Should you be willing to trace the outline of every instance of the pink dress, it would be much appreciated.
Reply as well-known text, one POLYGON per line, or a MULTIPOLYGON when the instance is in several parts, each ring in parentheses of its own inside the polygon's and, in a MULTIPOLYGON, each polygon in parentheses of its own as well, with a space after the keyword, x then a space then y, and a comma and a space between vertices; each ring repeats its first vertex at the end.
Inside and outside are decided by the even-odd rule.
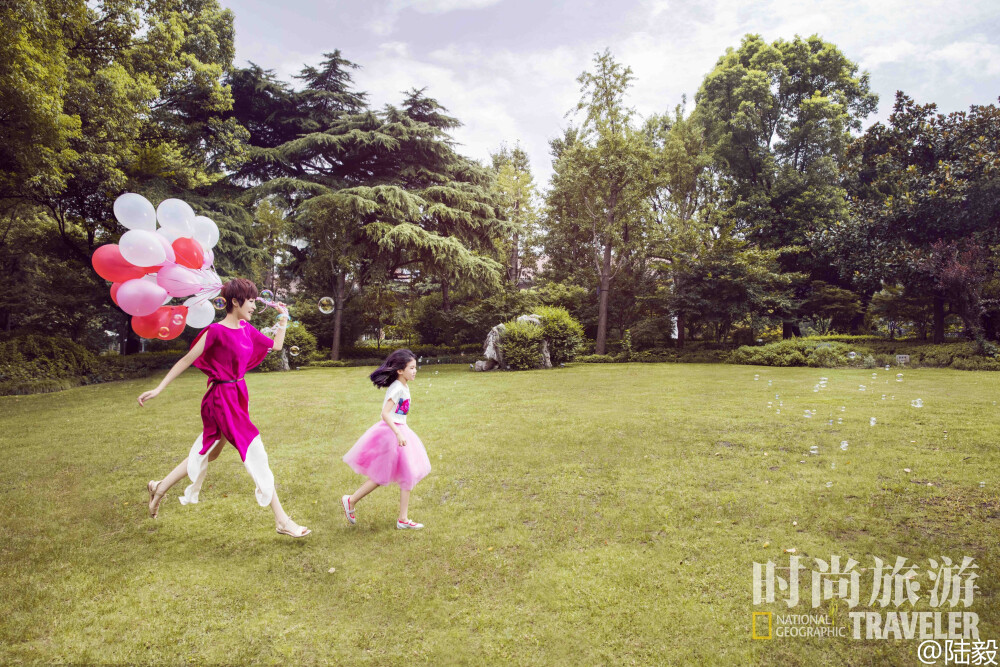
POLYGON ((431 464, 421 439, 404 423, 410 408, 409 392, 396 381, 387 391, 385 400, 392 399, 395 406, 393 421, 406 440, 406 446, 399 446, 398 441, 390 426, 381 419, 367 430, 342 459, 356 472, 383 486, 395 483, 402 489, 412 490, 416 484, 430 472, 431 464))
POLYGON ((231 329, 217 322, 207 326, 195 339, 191 347, 202 337, 206 337, 204 352, 192 363, 208 376, 208 389, 201 403, 201 414, 203 423, 202 444, 199 454, 205 455, 222 435, 235 446, 245 463, 248 448, 253 440, 259 436, 259 432, 250 419, 248 408, 248 393, 244 378, 245 373, 259 365, 274 345, 273 340, 245 321, 240 321, 240 329, 231 329))

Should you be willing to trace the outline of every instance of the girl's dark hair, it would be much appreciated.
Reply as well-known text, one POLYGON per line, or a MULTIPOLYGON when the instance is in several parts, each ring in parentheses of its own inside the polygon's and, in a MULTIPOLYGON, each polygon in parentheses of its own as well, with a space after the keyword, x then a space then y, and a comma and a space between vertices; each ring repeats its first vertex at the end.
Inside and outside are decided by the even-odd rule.
POLYGON ((408 349, 398 349, 391 353, 385 360, 379 368, 370 374, 371 381, 378 387, 385 388, 390 386, 394 381, 398 379, 397 371, 405 369, 410 360, 416 360, 416 356, 408 349))
POLYGON ((233 308, 237 303, 240 307, 248 300, 256 299, 258 295, 258 290, 256 286, 252 281, 245 279, 233 279, 228 282, 222 287, 221 294, 226 300, 226 309, 227 313, 231 313, 233 308))

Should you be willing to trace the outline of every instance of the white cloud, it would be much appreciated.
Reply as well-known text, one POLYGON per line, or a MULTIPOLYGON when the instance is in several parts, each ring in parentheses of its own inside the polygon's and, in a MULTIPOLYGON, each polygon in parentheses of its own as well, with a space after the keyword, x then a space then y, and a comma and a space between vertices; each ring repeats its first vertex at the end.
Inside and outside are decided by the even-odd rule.
POLYGON ((461 10, 473 10, 482 9, 498 3, 502 0, 391 0, 383 13, 369 24, 370 30, 380 36, 385 36, 394 32, 399 15, 402 11, 407 9, 423 14, 441 14, 461 10))
POLYGON ((971 41, 957 41, 935 50, 928 55, 929 59, 944 63, 963 75, 977 77, 1000 75, 1000 47, 986 41, 981 35, 971 41))
POLYGON ((863 69, 871 70, 882 65, 908 61, 919 54, 918 47, 907 40, 898 40, 887 44, 881 44, 865 49, 859 63, 863 69))

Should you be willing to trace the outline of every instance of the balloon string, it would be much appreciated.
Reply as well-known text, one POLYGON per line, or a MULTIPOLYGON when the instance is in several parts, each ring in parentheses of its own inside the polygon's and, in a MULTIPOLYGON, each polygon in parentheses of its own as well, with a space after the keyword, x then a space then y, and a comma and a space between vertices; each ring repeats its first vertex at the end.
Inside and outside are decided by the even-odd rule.
POLYGON ((197 299, 193 302, 193 305, 200 305, 208 300, 208 294, 210 294, 217 289, 221 289, 222 285, 221 283, 217 283, 204 287, 195 294, 196 297, 205 294, 201 298, 197 299))

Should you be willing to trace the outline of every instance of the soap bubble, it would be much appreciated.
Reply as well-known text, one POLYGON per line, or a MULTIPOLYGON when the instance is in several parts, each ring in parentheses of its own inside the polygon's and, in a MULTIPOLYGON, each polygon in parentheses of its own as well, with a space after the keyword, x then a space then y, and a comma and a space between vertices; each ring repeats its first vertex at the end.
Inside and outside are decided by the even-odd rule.
POLYGON ((903 375, 902 373, 898 373, 896 376, 896 381, 898 382, 902 382, 903 380, 903 375))
POLYGON ((804 417, 807 418, 811 418, 812 416, 811 412, 808 409, 804 411, 804 417))
POLYGON ((158 337, 162 339, 168 339, 170 333, 170 329, 166 326, 162 326, 158 332, 158 337))
POLYGON ((872 427, 876 425, 876 419, 875 417, 871 417, 870 420, 870 426, 872 426, 872 427))
POLYGON ((818 454, 818 445, 814 445, 810 447, 810 454, 814 455, 818 454))
POLYGON ((913 407, 917 408, 921 408, 923 407, 923 403, 922 399, 918 398, 911 401, 912 408, 913 407))
POLYGON ((754 376, 754 381, 758 381, 759 380, 759 376, 760 375, 756 374, 754 376))
POLYGON ((226 300, 223 296, 218 296, 211 300, 213 305, 217 310, 222 310, 226 308, 226 300))
POLYGON ((833 484, 833 482, 831 481, 826 482, 826 488, 831 488, 833 484))
POLYGON ((296 357, 298 356, 300 352, 300 348, 297 346, 292 346, 289 348, 289 352, 291 356, 296 357))
POLYGON ((848 441, 844 440, 846 441, 841 441, 840 446, 841 451, 845 451, 848 449, 849 445, 848 441))
POLYGON ((844 406, 840 406, 840 410, 841 412, 845 412, 846 411, 846 407, 844 406))
POLYGON ((890 370, 890 366, 888 363, 885 367, 885 370, 888 371, 890 370))
POLYGON ((985 481, 980 481, 979 483, 979 487, 981 488, 985 488, 985 481))
POLYGON ((859 391, 866 391, 866 386, 864 385, 859 385, 859 391))
POLYGON ((266 301, 274 301, 275 296, 273 290, 265 289, 260 292, 259 296, 266 301))
POLYGON ((852 360, 856 358, 857 355, 856 352, 852 351, 847 354, 848 358, 852 360))
POLYGON ((319 311, 324 314, 330 314, 334 312, 335 308, 335 303, 333 299, 329 296, 325 296, 319 299, 318 306, 319 311))
POLYGON ((183 324, 185 320, 184 314, 177 313, 173 315, 171 322, 176 326, 179 326, 183 324))

